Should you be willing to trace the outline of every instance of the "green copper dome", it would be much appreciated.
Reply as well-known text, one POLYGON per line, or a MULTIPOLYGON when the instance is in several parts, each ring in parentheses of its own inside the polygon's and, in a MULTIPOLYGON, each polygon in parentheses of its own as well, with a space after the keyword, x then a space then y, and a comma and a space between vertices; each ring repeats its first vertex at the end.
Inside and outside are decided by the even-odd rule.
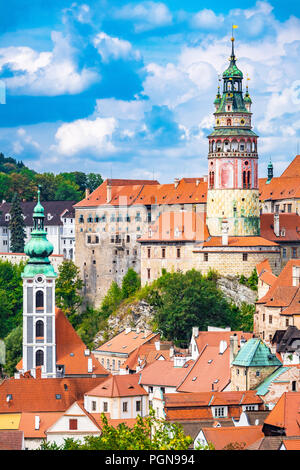
POLYGON ((22 277, 33 277, 37 274, 43 274, 49 277, 55 277, 57 276, 49 259, 49 257, 53 252, 53 244, 47 240, 47 233, 44 229, 44 209, 40 202, 40 188, 38 191, 38 201, 34 209, 33 213, 34 227, 31 233, 31 238, 24 248, 25 254, 30 258, 24 269, 22 277))

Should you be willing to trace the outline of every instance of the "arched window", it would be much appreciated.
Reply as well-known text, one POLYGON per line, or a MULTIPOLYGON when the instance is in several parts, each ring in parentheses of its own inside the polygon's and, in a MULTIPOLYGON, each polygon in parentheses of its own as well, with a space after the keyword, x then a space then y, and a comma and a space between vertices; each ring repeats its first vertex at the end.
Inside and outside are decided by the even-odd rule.
POLYGON ((40 290, 36 292, 36 308, 43 308, 44 306, 44 295, 43 291, 40 290))
POLYGON ((36 337, 44 337, 44 324, 42 320, 38 320, 36 323, 36 337))
POLYGON ((44 354, 42 350, 37 350, 36 353, 36 366, 42 366, 44 363, 44 354))
POLYGON ((70 249, 69 252, 69 258, 72 259, 73 259, 73 249, 70 249))
POLYGON ((244 170, 243 173, 243 188, 246 189, 250 189, 251 181, 251 171, 249 170, 244 170))
POLYGON ((227 126, 231 126, 232 125, 232 121, 229 117, 227 120, 227 126))
POLYGON ((209 184, 210 188, 214 188, 214 171, 211 171, 209 174, 209 184))

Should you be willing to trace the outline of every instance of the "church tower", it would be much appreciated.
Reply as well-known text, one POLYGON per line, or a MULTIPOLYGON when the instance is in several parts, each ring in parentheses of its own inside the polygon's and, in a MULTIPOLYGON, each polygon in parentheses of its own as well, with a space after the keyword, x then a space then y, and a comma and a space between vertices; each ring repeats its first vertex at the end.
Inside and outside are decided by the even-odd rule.
POLYGON ((214 103, 215 107, 215 120, 214 131, 208 136, 209 142, 208 167, 207 224, 211 236, 223 236, 225 225, 228 236, 260 236, 260 214, 259 205, 257 135, 252 131, 251 120, 251 106, 252 102, 247 88, 244 94, 243 89, 243 73, 237 68, 234 47, 234 38, 232 38, 232 49, 229 66, 223 74, 223 91, 219 89, 214 103))
POLYGON ((40 188, 38 191, 38 201, 34 209, 33 218, 33 229, 30 240, 25 246, 25 254, 30 258, 22 273, 23 283, 23 371, 25 372, 41 366, 43 377, 56 377, 56 355, 55 332, 55 279, 57 275, 54 270, 49 258, 53 251, 53 246, 46 238, 47 233, 44 228, 44 209, 40 202, 40 188))

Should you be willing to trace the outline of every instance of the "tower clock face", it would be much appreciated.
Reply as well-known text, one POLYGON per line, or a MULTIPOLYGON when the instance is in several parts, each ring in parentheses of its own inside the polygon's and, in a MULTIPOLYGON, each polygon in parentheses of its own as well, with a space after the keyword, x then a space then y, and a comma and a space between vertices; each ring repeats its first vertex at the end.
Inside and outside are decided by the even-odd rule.
POLYGON ((43 277, 42 276, 38 276, 36 279, 37 284, 38 283, 42 283, 43 281, 43 277))

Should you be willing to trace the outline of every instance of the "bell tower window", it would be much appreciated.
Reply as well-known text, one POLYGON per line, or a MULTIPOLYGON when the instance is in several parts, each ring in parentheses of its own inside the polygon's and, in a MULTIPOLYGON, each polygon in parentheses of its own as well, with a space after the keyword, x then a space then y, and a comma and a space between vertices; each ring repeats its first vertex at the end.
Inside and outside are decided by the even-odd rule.
POLYGON ((41 350, 37 350, 36 353, 36 366, 42 366, 44 363, 44 352, 41 350))
POLYGON ((36 337, 44 337, 44 324, 42 320, 38 320, 36 323, 36 337))
POLYGON ((43 291, 39 290, 36 293, 36 306, 37 310, 39 308, 43 308, 44 306, 44 295, 43 291))

